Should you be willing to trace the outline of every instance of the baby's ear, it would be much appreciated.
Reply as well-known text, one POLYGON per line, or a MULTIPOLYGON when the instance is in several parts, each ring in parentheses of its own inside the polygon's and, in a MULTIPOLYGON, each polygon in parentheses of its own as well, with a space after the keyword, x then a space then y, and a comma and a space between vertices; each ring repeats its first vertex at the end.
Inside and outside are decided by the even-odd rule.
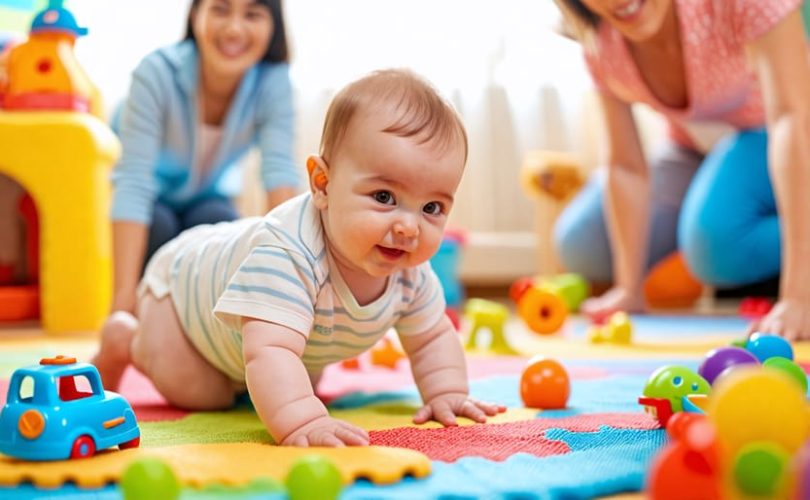
POLYGON ((320 156, 312 155, 307 160, 307 167, 310 187, 313 198, 313 202, 318 209, 323 209, 327 207, 328 203, 327 189, 328 181, 328 167, 325 161, 320 156))

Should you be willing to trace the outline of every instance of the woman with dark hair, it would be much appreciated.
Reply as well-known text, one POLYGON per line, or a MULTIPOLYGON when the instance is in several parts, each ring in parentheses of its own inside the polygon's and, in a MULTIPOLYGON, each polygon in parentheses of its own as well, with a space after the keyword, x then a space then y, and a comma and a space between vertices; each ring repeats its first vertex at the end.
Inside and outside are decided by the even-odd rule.
POLYGON ((231 199, 241 190, 241 174, 236 164, 252 145, 257 145, 261 153, 261 180, 266 191, 268 209, 293 196, 299 183, 300 174, 293 159, 293 109, 286 36, 281 0, 193 0, 189 11, 186 38, 181 42, 158 50, 145 57, 133 73, 131 87, 117 127, 123 147, 122 156, 113 173, 114 195, 112 206, 115 281, 112 314, 104 329, 115 328, 117 322, 130 320, 135 308, 135 292, 144 264, 156 249, 185 229, 200 224, 232 220, 239 217, 231 199))
POLYGON ((810 65, 798 0, 557 0, 570 28, 581 40, 589 69, 597 87, 607 130, 604 166, 561 216, 556 228, 557 249, 568 268, 596 281, 613 281, 610 291, 583 304, 583 311, 598 318, 616 310, 643 310, 642 281, 648 267, 679 248, 692 272, 704 282, 720 287, 743 285, 781 276, 779 300, 768 314, 750 327, 790 338, 810 338, 810 206, 805 199, 810 183, 810 65), (636 103, 644 103, 662 114, 669 124, 669 141, 648 160, 644 156, 630 106, 636 103), (719 124, 729 130, 720 141, 706 142, 708 127, 717 132, 719 124))

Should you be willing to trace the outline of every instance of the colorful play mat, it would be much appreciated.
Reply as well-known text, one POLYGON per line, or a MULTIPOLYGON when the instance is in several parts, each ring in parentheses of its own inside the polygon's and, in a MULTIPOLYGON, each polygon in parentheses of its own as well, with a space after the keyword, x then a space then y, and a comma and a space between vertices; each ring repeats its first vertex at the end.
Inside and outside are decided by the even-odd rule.
MULTIPOLYGON (((133 369, 127 372, 120 392, 131 402, 140 423, 142 438, 139 449, 105 452, 89 459, 43 463, 22 462, 0 455, 0 498, 121 499, 118 483, 128 463, 143 457, 158 457, 171 467, 183 488, 181 498, 287 498, 285 493, 260 488, 264 477, 282 482, 296 458, 315 452, 328 458, 337 466, 345 486, 341 498, 448 499, 498 498, 513 499, 587 498, 643 491, 650 461, 667 441, 666 434, 636 402, 649 375, 659 366, 678 363, 695 369, 706 352, 743 336, 747 321, 732 316, 650 316, 633 316, 634 336, 631 345, 593 344, 586 339, 586 322, 571 318, 561 334, 546 337, 533 334, 516 319, 507 324, 507 339, 522 355, 514 356, 495 355, 482 348, 487 336, 479 338, 479 350, 468 353, 472 396, 508 406, 507 412, 483 425, 464 421, 459 427, 443 428, 435 423, 415 427, 410 421, 420 402, 405 359, 392 368, 372 364, 367 354, 356 367, 331 366, 325 374, 320 392, 329 402, 331 414, 370 430, 372 447, 305 450, 274 446, 247 400, 229 412, 188 412, 168 406, 145 378, 133 369), (529 358, 538 354, 562 362, 571 377, 571 394, 565 409, 541 411, 525 408, 519 394, 519 378, 529 358)), ((0 362, 0 399, 4 401, 9 378, 16 368, 37 363, 40 358, 66 353, 87 360, 94 350, 95 338, 47 337, 39 333, 14 330, 5 335, 0 362)), ((810 360, 808 345, 796 344, 796 359, 810 360)))

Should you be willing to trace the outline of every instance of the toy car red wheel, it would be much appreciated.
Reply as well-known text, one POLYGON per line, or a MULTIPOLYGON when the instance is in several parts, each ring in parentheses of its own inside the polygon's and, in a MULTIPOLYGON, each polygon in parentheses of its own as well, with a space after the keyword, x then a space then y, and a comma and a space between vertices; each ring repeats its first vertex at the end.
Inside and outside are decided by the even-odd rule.
POLYGON ((119 444, 119 449, 123 450, 126 449, 135 448, 139 447, 140 441, 140 435, 139 437, 123 442, 119 444))
POLYGON ((70 458, 87 458, 93 456, 96 450, 96 446, 94 440, 89 435, 81 435, 74 442, 71 451, 70 458))

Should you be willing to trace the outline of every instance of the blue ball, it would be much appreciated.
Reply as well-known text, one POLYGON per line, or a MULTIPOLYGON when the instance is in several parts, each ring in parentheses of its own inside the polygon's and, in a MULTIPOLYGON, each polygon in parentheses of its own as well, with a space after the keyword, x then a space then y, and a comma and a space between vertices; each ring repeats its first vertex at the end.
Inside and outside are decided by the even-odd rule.
POLYGON ((748 340, 746 344, 746 349, 756 356, 761 362, 773 357, 782 357, 790 360, 794 359, 793 351, 792 347, 788 341, 781 337, 765 333, 756 332, 748 340))

